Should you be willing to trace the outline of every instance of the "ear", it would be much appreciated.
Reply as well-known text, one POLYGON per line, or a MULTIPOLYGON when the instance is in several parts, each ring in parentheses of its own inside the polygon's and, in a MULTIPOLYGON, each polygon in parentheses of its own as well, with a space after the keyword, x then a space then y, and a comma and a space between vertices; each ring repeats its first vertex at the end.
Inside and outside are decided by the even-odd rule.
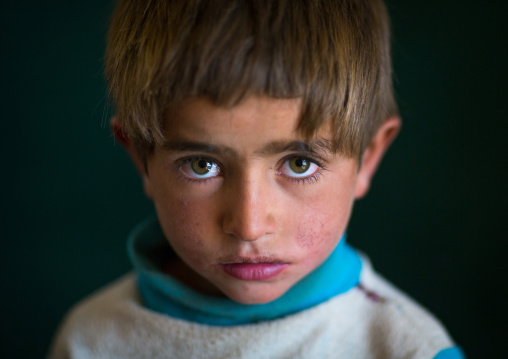
POLYGON ((143 183, 144 191, 148 198, 152 198, 151 191, 150 181, 147 169, 144 160, 136 150, 127 134, 126 133, 118 117, 114 116, 110 121, 110 129, 116 141, 122 145, 126 151, 133 162, 136 168, 142 179, 143 183))
POLYGON ((399 117, 394 116, 386 119, 377 131, 370 145, 364 152, 362 156, 362 160, 360 164, 355 191, 355 198, 359 199, 367 193, 369 189, 371 181, 384 154, 397 135, 401 127, 401 121, 399 117))

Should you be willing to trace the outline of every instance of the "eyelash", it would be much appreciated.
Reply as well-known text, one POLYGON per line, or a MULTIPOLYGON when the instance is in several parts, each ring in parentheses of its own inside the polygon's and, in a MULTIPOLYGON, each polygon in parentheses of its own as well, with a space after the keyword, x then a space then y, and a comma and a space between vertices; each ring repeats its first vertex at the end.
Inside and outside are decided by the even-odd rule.
POLYGON ((288 181, 299 184, 310 184, 315 183, 319 180, 322 175, 321 171, 319 171, 317 172, 311 176, 302 178, 286 177, 285 177, 288 181))
POLYGON ((221 170, 223 168, 222 164, 218 161, 204 156, 189 156, 191 157, 186 157, 178 160, 178 165, 177 163, 176 169, 178 173, 179 178, 183 179, 188 183, 193 183, 202 185, 206 184, 210 181, 216 177, 198 178, 193 178, 183 173, 182 168, 185 165, 197 160, 204 160, 210 162, 216 163, 221 170))
POLYGON ((288 161, 296 158, 308 161, 318 166, 319 168, 315 173, 307 177, 292 177, 284 175, 277 171, 279 175, 285 177, 288 181, 299 184, 311 184, 315 183, 320 179, 323 174, 322 172, 327 170, 325 166, 317 159, 307 155, 303 155, 293 154, 287 156, 281 160, 280 164, 278 167, 279 169, 288 161))
MULTIPOLYGON (((309 184, 316 183, 320 179, 323 174, 322 172, 327 170, 325 166, 318 160, 310 156, 305 156, 296 154, 292 154, 285 157, 280 161, 280 165, 277 166, 276 174, 283 177, 290 182, 300 184, 309 184), (319 168, 315 173, 307 177, 292 177, 280 173, 279 169, 288 161, 296 158, 308 161, 318 166, 319 168)), ((203 160, 216 163, 222 171, 223 166, 219 161, 203 156, 193 156, 189 157, 186 157, 179 160, 176 168, 180 178, 184 180, 188 183, 194 183, 202 185, 206 184, 217 176, 205 178, 193 178, 186 175, 182 172, 181 168, 185 165, 197 160, 203 160)))

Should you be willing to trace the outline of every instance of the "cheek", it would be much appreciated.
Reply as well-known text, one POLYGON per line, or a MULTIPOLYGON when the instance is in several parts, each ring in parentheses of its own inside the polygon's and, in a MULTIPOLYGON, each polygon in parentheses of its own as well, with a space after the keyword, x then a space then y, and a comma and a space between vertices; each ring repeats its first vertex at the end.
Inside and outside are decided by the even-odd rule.
POLYGON ((300 223, 297 230, 296 241, 298 246, 307 249, 314 249, 318 251, 323 250, 327 251, 336 244, 343 231, 341 226, 339 226, 337 222, 332 219, 330 220, 325 220, 321 217, 319 218, 308 218, 300 223))
POLYGON ((190 259, 194 261, 199 259, 204 246, 204 236, 206 232, 206 224, 202 220, 208 217, 204 217, 199 211, 203 211, 203 206, 197 206, 186 200, 182 199, 176 199, 173 201, 163 201, 165 204, 156 203, 156 210, 162 229, 171 245, 180 256, 190 259))
POLYGON ((296 241, 298 246, 307 249, 314 249, 318 251, 322 250, 326 251, 332 249, 343 234, 346 228, 348 222, 352 204, 348 201, 338 201, 338 203, 343 203, 343 205, 335 205, 328 203, 319 203, 313 206, 304 214, 302 213, 299 218, 302 218, 297 225, 296 241))
POLYGON ((300 223, 298 227, 298 231, 296 239, 299 246, 305 248, 310 248, 319 246, 325 240, 330 237, 330 232, 324 229, 325 226, 323 222, 317 222, 311 218, 300 223))

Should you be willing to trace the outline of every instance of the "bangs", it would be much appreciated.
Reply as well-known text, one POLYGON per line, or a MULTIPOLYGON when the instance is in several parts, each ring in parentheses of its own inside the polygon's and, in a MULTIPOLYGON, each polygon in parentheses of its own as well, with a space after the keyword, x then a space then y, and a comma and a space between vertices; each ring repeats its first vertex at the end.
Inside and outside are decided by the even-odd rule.
POLYGON ((163 133, 163 113, 169 107, 187 98, 205 96, 218 106, 235 106, 251 95, 263 95, 275 98, 302 98, 302 108, 299 130, 309 139, 327 119, 332 122, 334 149, 348 155, 355 155, 361 152, 371 135, 375 120, 383 112, 389 112, 386 102, 394 104, 393 99, 383 100, 381 95, 385 91, 391 99, 391 82, 388 33, 388 26, 382 22, 384 7, 377 1, 296 0, 276 1, 224 1, 186 1, 177 1, 126 1, 119 4, 110 30, 106 66, 106 72, 119 117, 125 120, 125 128, 130 136, 139 141, 162 145, 166 139, 163 133), (123 66, 121 77, 117 70, 123 66), (123 26, 115 25, 118 20, 123 26))

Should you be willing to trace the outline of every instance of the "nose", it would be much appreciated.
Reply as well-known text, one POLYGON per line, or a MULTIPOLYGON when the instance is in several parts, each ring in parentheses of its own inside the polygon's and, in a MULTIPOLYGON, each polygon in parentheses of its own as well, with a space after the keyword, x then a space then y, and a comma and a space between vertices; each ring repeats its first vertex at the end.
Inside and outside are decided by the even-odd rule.
POLYGON ((275 232, 276 227, 276 223, 274 215, 274 198, 270 190, 270 186, 267 181, 259 180, 240 180, 228 190, 227 206, 223 218, 223 232, 243 241, 254 241, 275 232))

